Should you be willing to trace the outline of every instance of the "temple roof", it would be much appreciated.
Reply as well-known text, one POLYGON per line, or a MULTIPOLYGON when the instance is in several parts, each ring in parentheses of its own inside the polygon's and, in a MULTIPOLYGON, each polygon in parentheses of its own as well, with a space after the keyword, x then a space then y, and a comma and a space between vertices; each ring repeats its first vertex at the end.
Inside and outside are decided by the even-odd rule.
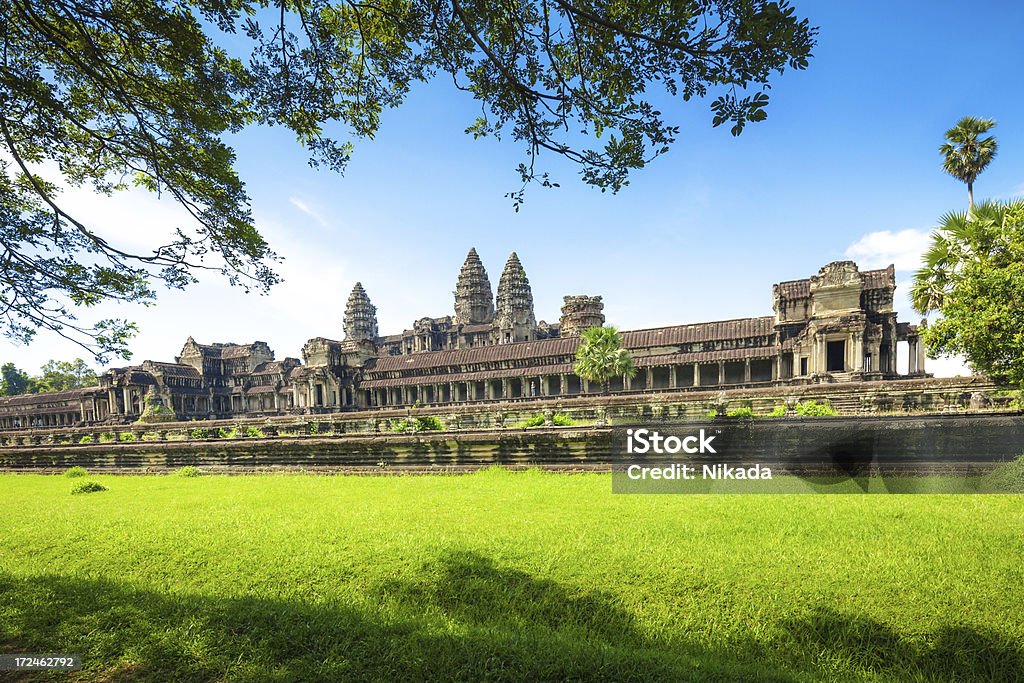
MULTIPOLYGON (((530 359, 557 356, 574 355, 579 342, 578 336, 486 346, 477 348, 437 351, 425 353, 378 357, 375 364, 368 374, 415 369, 462 365, 485 362, 530 359)), ((774 333, 774 317, 768 316, 695 324, 654 328, 622 332, 623 344, 625 348, 633 349, 708 341, 714 341, 770 335, 774 333)))
MULTIPOLYGON (((865 271, 859 271, 862 278, 862 290, 884 289, 896 286, 892 267, 865 271)), ((801 279, 781 282, 776 285, 777 294, 781 297, 789 300, 807 298, 810 294, 811 277, 801 279)))

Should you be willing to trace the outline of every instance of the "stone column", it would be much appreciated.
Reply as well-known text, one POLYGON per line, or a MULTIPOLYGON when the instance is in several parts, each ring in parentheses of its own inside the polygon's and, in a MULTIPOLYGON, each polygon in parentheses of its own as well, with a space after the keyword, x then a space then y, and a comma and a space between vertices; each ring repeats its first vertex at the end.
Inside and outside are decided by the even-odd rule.
POLYGON ((122 389, 122 396, 124 404, 124 414, 127 415, 133 414, 131 412, 131 405, 129 388, 125 385, 122 389))
POLYGON ((751 383, 751 363, 750 359, 745 359, 744 364, 744 383, 747 384, 751 383))
POLYGON ((922 339, 919 337, 917 341, 917 347, 918 357, 917 364, 918 372, 922 374, 926 373, 925 367, 926 355, 925 346, 922 339))
POLYGON ((694 377, 693 386, 698 388, 701 384, 700 371, 699 367, 699 363, 693 363, 693 370, 694 377))
POLYGON ((724 361, 718 361, 718 385, 725 385, 725 365, 724 361))

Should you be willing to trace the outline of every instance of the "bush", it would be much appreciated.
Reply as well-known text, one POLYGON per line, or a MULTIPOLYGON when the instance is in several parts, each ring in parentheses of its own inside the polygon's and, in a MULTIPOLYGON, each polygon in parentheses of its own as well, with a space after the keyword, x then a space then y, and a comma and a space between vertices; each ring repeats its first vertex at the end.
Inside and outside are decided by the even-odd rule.
POLYGON ((107 488, 98 482, 94 481, 83 481, 74 485, 71 490, 72 495, 84 494, 109 490, 107 488))
POLYGON ((260 429, 254 426, 245 426, 244 434, 246 438, 262 438, 265 436, 264 432, 260 429))
POLYGON ((161 438, 157 432, 147 432, 142 434, 141 439, 143 441, 157 441, 161 438))
POLYGON ((714 409, 711 410, 710 410, 705 414, 705 418, 709 420, 713 420, 717 418, 718 416, 718 411, 714 409))
POLYGON ((217 438, 224 439, 233 439, 238 437, 238 430, 234 428, 228 428, 222 427, 217 429, 217 438))
POLYGON ((423 417, 418 417, 414 418, 413 431, 441 431, 445 429, 443 422, 435 416, 427 416, 423 417))
POLYGON ((753 410, 750 406, 745 406, 728 411, 727 417, 739 419, 754 419, 754 414, 753 410))
POLYGON ((189 431, 189 437, 192 439, 205 439, 209 438, 209 429, 205 428, 194 428, 189 431))
POLYGON ((795 412, 798 416, 805 417, 836 416, 838 413, 829 403, 820 403, 813 401, 799 402, 795 408, 795 412))
POLYGON ((768 415, 768 417, 773 418, 780 418, 786 416, 787 412, 788 412, 786 406, 780 405, 774 408, 768 415))
POLYGON ((122 442, 135 442, 137 439, 136 435, 132 432, 123 432, 118 434, 118 440, 122 442))
POLYGON ((100 443, 108 443, 112 442, 116 440, 116 435, 111 432, 104 432, 99 435, 99 439, 98 439, 100 443))
POLYGON ((552 423, 557 426, 575 426, 576 422, 569 415, 562 413, 555 413, 552 418, 552 423))
POLYGON ((443 422, 438 418, 434 416, 427 416, 423 417, 415 417, 408 419, 390 420, 390 430, 394 432, 401 433, 408 431, 416 432, 427 431, 441 431, 445 429, 443 422))
POLYGON ((174 476, 190 478, 202 476, 203 471, 197 467, 190 465, 182 467, 175 471, 174 476))
POLYGON ((93 437, 90 435, 86 435, 81 437, 79 441, 80 444, 89 444, 93 442, 93 437))
POLYGON ((74 466, 64 471, 64 476, 68 478, 77 478, 85 476, 88 474, 88 470, 80 466, 74 466))
POLYGON ((530 428, 543 426, 545 423, 545 419, 543 414, 539 414, 517 423, 516 428, 530 428))

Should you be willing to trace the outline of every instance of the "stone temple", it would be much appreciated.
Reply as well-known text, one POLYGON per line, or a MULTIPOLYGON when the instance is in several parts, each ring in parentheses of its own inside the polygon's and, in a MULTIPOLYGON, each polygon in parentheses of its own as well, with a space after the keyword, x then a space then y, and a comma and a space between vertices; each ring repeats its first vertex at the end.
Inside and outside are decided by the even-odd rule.
MULTIPOLYGON (((63 392, 0 398, 0 429, 135 421, 142 412, 147 395, 169 407, 183 420, 267 415, 327 413, 413 405, 444 405, 566 397, 601 391, 572 372, 580 331, 605 324, 602 296, 566 295, 558 323, 537 322, 529 278, 516 253, 510 254, 498 281, 496 296, 479 255, 471 248, 455 282, 454 315, 421 318, 401 333, 380 336, 375 307, 362 285, 356 282, 345 305, 341 340, 319 336, 306 342, 301 357, 278 360, 266 342, 200 344, 190 337, 173 363, 152 361, 105 372, 99 386, 63 392)), ((814 276, 773 285, 774 315, 627 331, 621 334, 639 369, 636 377, 611 382, 612 393, 636 394, 878 380, 924 376, 924 351, 917 326, 899 322, 893 308, 894 268, 862 271, 851 260, 828 263, 814 276), (908 375, 896 372, 897 343, 909 344, 908 375)))

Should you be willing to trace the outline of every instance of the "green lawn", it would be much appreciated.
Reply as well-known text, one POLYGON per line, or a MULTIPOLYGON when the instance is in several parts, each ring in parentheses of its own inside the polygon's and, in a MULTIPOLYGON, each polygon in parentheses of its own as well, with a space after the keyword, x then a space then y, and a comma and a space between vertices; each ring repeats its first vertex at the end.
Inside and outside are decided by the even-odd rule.
MULTIPOLYGON (((612 495, 610 475, 490 471, 464 476, 379 477, 288 475, 221 477, 94 477, 110 490, 72 497, 72 480, 59 476, 0 474, 0 652, 79 652, 87 662, 82 681, 534 680, 980 680, 1021 680, 1024 664, 1024 496, 612 495)), ((42 679, 69 680, 68 673, 42 679)))

